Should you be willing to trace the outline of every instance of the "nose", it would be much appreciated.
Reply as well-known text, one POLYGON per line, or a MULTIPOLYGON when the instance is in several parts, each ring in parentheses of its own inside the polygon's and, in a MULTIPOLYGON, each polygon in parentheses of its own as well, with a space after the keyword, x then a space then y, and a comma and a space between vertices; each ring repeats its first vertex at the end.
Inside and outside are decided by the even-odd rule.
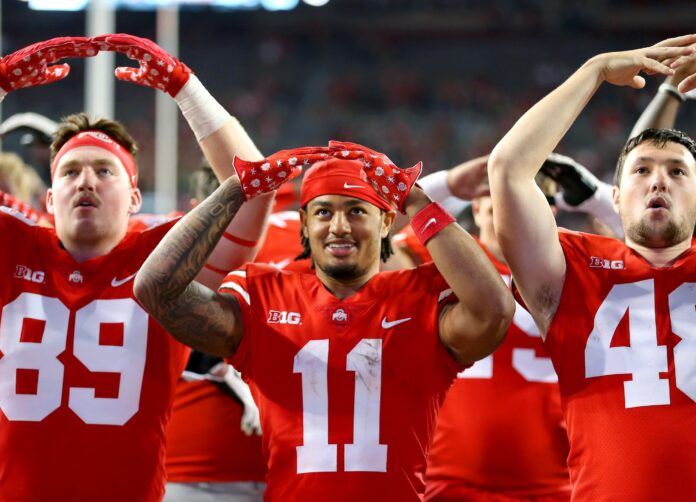
POLYGON ((79 174, 77 178, 77 186, 78 190, 94 191, 97 177, 95 171, 90 166, 86 166, 81 169, 79 174))
POLYGON ((667 181, 668 177, 666 169, 660 169, 662 168, 654 170, 651 181, 651 191, 665 191, 667 186, 667 181))
POLYGON ((346 215, 343 211, 336 211, 333 215, 331 221, 330 228, 330 232, 334 235, 344 235, 349 234, 351 229, 350 224, 346 215))

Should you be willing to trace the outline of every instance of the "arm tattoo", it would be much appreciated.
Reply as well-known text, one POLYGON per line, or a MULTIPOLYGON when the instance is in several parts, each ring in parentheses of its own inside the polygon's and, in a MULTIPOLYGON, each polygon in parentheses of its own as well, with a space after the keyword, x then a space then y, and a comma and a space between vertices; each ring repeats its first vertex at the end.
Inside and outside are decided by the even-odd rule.
POLYGON ((230 356, 238 343, 241 332, 241 315, 237 301, 233 297, 220 295, 193 281, 210 254, 244 201, 238 178, 231 177, 197 207, 181 219, 166 235, 144 263, 137 275, 134 287, 136 296, 150 313, 178 340, 200 351, 224 357, 230 356))

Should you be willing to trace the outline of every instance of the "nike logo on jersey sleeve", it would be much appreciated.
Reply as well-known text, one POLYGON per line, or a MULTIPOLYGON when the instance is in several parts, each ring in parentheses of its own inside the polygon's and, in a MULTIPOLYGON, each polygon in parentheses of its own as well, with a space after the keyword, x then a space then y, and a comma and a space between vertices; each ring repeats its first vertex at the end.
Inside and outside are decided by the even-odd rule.
POLYGON ((383 329, 388 329, 411 320, 412 319, 411 317, 407 318, 398 319, 393 321, 387 321, 386 315, 382 320, 382 321, 381 325, 383 329))

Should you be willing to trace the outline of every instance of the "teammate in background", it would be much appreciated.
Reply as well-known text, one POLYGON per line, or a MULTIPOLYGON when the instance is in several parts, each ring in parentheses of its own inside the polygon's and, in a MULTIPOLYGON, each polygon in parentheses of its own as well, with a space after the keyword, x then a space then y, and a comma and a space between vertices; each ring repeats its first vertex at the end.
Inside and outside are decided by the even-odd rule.
POLYGON ((691 236, 696 220, 696 144, 685 134, 670 130, 648 130, 627 142, 617 162, 614 201, 625 229, 626 241, 567 231, 558 231, 551 210, 533 181, 537 171, 603 82, 640 88, 646 83, 639 73, 674 74, 667 64, 680 65, 693 51, 696 34, 667 40, 646 49, 602 54, 591 58, 564 83, 529 110, 495 148, 488 162, 495 231, 521 296, 538 327, 557 372, 570 443, 569 464, 573 500, 687 501, 696 493, 696 466, 693 429, 696 425, 696 387, 693 337, 696 265, 691 236))
MULTIPOLYGON (((470 369, 462 373, 448 393, 440 413, 428 461, 426 492, 426 500, 443 502, 491 500, 508 501, 567 501, 571 495, 566 460, 568 449, 567 433, 561 410, 557 378, 550 360, 543 348, 539 334, 529 314, 518 305, 504 342, 495 353, 478 362, 470 369)), ((489 195, 474 199, 472 209, 475 223, 479 230, 479 242, 500 274, 509 284, 510 272, 502 256, 493 228, 492 202, 489 195)), ((552 205, 555 197, 555 183, 540 173, 536 181, 552 205)))
MULTIPOLYGON (((570 489, 566 460, 568 449, 567 433, 562 415, 556 374, 543 348, 539 334, 529 314, 518 305, 504 341, 495 353, 477 362, 469 369, 461 373, 448 392, 441 410, 429 455, 426 477, 426 500, 439 502, 492 500, 509 501, 569 501, 570 489)), ((479 231, 478 242, 508 284, 511 273, 504 261, 494 233, 491 197, 487 194, 474 198, 472 205, 474 221, 479 231)), ((407 227, 394 238, 395 247, 411 258, 413 266, 432 261, 427 249, 418 242, 411 228, 407 227)), ((552 206, 558 197, 555 183, 545 175, 538 174, 537 183, 552 206)))
POLYGON ((242 181, 233 177, 184 218, 138 272, 135 291, 143 303, 180 340, 198 350, 227 358, 248 379, 261 413, 264 451, 269 467, 266 500, 422 500, 426 454, 438 408, 457 371, 492 352, 500 342, 512 316, 515 305, 505 285, 473 239, 419 189, 412 189, 421 167, 401 170, 384 155, 354 144, 332 143, 329 148, 307 148, 280 152, 259 163, 236 162, 242 181), (304 175, 301 194, 303 244, 315 267, 315 274, 281 272, 277 268, 252 264, 227 276, 218 293, 207 291, 192 281, 238 205, 264 177, 303 163, 316 163, 304 175), (378 273, 379 261, 391 253, 387 236, 395 215, 391 200, 411 216, 436 263, 413 270, 378 273))
POLYGON ((628 138, 633 138, 648 128, 661 129, 668 129, 674 127, 679 109, 690 99, 696 99, 696 90, 686 93, 680 92, 678 88, 682 81, 692 75, 696 74, 696 58, 691 58, 689 61, 675 69, 675 74, 667 76, 654 97, 638 119, 628 138))
MULTIPOLYGON (((156 322, 150 318, 133 297, 133 277, 148 253, 175 222, 166 223, 145 232, 126 233, 129 218, 140 206, 134 142, 120 124, 109 120, 93 120, 81 113, 63 120, 52 147, 52 184, 47 196, 47 208, 55 216, 55 230, 36 226, 16 212, 0 209, 0 233, 11 243, 0 252, 0 265, 5 270, 0 296, 0 500, 160 501, 164 490, 164 431, 169 417, 173 387, 185 364, 188 349, 172 340, 156 322)), ((63 58, 94 55, 99 47, 85 37, 65 37, 35 44, 0 59, 0 100, 11 90, 47 83, 67 76, 68 65, 49 66, 63 58)), ((236 148, 224 123, 210 127, 206 149, 216 161, 234 153, 236 148)), ((261 198, 258 204, 251 203, 238 213, 263 220, 268 204, 261 198)), ((240 264, 249 259, 252 247, 230 259, 240 264)), ((177 65, 184 90, 188 80, 177 65)))
MULTIPOLYGON (((262 455, 258 411, 247 386, 236 371, 220 358, 193 351, 184 374, 177 384, 171 420, 167 432, 167 475, 166 502, 193 502, 199 499, 212 500, 261 501, 265 487, 266 466, 262 455)), ((281 268, 303 266, 309 271, 308 260, 297 262, 293 259, 303 251, 298 239, 299 227, 299 214, 294 210, 271 215, 264 244, 260 250, 256 261, 267 262, 281 268)), ((220 185, 211 168, 204 166, 192 174, 190 205, 194 208, 220 185)))

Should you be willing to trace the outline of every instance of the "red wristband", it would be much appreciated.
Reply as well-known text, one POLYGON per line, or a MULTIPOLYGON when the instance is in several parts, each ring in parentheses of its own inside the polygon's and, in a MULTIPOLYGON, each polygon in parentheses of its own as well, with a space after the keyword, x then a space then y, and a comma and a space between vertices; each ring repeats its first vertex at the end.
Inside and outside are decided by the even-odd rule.
POLYGON ((253 248, 257 245, 258 241, 253 241, 242 239, 231 234, 226 231, 223 235, 224 238, 232 242, 241 246, 253 248))
POLYGON ((432 202, 416 214, 411 220, 411 225, 416 235, 422 244, 426 245, 428 241, 449 224, 456 222, 455 218, 444 209, 441 205, 436 202, 432 202))

